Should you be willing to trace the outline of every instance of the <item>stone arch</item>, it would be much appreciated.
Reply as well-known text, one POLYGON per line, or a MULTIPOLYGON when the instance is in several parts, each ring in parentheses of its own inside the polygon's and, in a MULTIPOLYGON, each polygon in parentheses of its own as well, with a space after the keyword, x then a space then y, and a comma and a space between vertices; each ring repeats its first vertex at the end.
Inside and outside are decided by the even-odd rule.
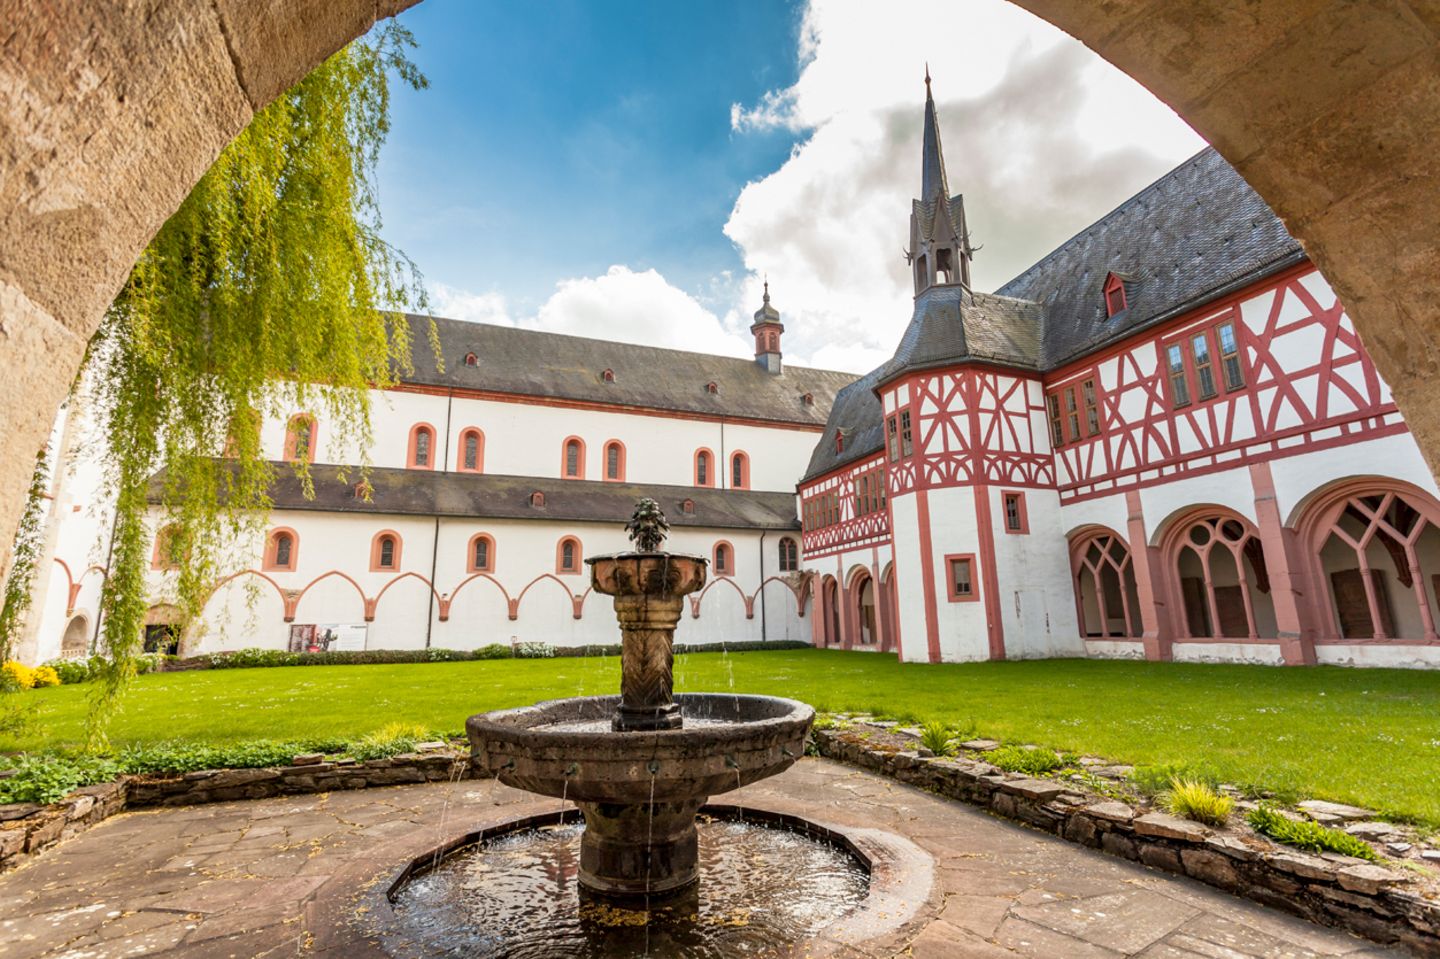
POLYGON ((1093 524, 1076 528, 1068 538, 1078 626, 1082 639, 1134 639, 1143 636, 1141 605, 1133 558, 1126 538, 1109 527, 1093 524))
POLYGON ((822 579, 819 594, 820 599, 816 624, 821 640, 820 645, 828 647, 841 644, 839 597, 839 583, 833 575, 826 574, 822 579))
MULTIPOLYGON (((1440 461, 1440 398, 1430 390, 1440 359, 1410 344, 1434 340, 1440 321, 1435 313, 1434 224, 1440 221, 1440 196, 1418 172, 1433 169, 1440 136, 1440 64, 1432 54, 1440 19, 1425 5, 1401 3, 1379 8, 1289 0, 1098 6, 1086 0, 1017 0, 1018 4, 1076 38, 1166 102, 1224 155, 1277 213, 1340 295, 1432 468, 1440 461), (1386 165, 1375 167, 1373 144, 1386 143, 1386 165)), ((325 4, 160 1, 145 19, 85 4, 60 5, 46 18, 19 18, 9 50, 16 80, 33 98, 1 144, 17 181, 34 185, 0 203, 7 254, 0 282, 0 319, 13 333, 0 358, 0 380, 15 385, 0 408, 0 433, 21 449, 39 449, 102 314, 142 249, 224 147, 261 107, 346 43, 417 0, 334 0, 325 4)), ((24 456, 0 460, 0 539, 7 554, 32 468, 24 456)))
POLYGON ((880 629, 878 601, 874 578, 868 568, 862 566, 854 569, 848 577, 845 621, 851 626, 848 647, 878 648, 879 633, 880 629))
POLYGON ((1259 529, 1247 518, 1233 510, 1211 504, 1178 510, 1161 524, 1163 534, 1159 543, 1166 592, 1170 599, 1162 612, 1169 617, 1173 636, 1195 640, 1254 641, 1262 637, 1275 640, 1278 630, 1271 585, 1259 529))
POLYGON ((1305 497, 1292 515, 1302 561, 1302 575, 1311 598, 1312 630, 1321 641, 1440 643, 1436 625, 1440 622, 1440 585, 1440 500, 1426 490, 1398 479, 1358 475, 1326 484, 1305 497))
POLYGON ((85 656, 88 650, 89 642, 89 622, 85 614, 78 614, 71 618, 62 635, 60 654, 62 658, 77 658, 85 656))

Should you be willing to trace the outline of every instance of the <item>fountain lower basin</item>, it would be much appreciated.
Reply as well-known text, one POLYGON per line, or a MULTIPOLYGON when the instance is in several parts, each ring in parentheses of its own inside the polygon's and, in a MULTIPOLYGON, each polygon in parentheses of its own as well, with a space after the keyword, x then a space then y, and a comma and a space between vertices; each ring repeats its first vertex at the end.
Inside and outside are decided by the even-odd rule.
POLYGON ((674 697, 685 727, 615 733, 609 725, 622 699, 616 696, 553 700, 532 706, 471 716, 466 725, 476 774, 497 777, 503 784, 578 803, 587 825, 581 841, 580 882, 592 891, 613 896, 654 896, 680 891, 698 880, 698 855, 695 814, 708 798, 780 773, 801 756, 814 712, 808 705, 783 698, 725 694, 682 694, 674 697))

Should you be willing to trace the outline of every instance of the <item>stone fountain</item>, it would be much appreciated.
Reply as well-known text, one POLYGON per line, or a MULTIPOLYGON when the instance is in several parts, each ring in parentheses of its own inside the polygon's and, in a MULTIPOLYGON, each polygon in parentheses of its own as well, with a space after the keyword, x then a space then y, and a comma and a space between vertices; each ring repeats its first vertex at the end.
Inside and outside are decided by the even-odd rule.
POLYGON ((781 773, 801 755, 814 710, 798 701, 772 697, 708 693, 673 695, 673 639, 686 596, 705 585, 707 561, 702 557, 660 551, 668 526, 655 500, 642 499, 627 527, 637 550, 586 559, 595 591, 612 596, 622 635, 622 678, 620 696, 573 698, 473 716, 466 722, 474 770, 511 786, 577 803, 584 817, 578 882, 589 891, 613 897, 659 896, 690 888, 698 879, 696 813, 709 797, 781 773))

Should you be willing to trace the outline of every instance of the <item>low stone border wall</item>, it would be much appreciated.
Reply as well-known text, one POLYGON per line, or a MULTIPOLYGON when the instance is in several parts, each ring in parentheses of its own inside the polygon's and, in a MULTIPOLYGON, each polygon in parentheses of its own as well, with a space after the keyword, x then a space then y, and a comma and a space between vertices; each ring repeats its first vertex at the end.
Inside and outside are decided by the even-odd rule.
POLYGON ((423 753, 408 753, 385 759, 324 761, 318 757, 300 757, 290 766, 195 771, 176 775, 142 775, 80 788, 55 805, 21 804, 0 805, 0 873, 16 867, 31 857, 126 809, 197 804, 471 778, 469 754, 446 749, 423 753))
POLYGON ((1217 830, 1160 812, 1144 812, 1128 804, 1080 791, 1067 783, 1006 772, 979 760, 922 756, 918 750, 898 751, 875 748, 838 730, 821 729, 814 732, 818 753, 978 807, 1077 843, 1162 870, 1186 875, 1217 888, 1322 924, 1340 927, 1382 944, 1404 946, 1425 955, 1440 954, 1440 899, 1419 889, 1412 874, 1355 858, 1333 854, 1313 855, 1273 842, 1247 829, 1217 830))

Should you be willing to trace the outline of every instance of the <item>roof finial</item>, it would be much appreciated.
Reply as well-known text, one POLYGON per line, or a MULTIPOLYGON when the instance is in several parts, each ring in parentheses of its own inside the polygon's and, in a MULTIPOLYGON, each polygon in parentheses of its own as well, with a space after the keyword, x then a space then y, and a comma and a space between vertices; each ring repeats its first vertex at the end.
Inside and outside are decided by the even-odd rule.
POLYGON ((763 303, 769 304, 770 300, 770 296, 768 290, 768 273, 763 274, 764 280, 764 286, 763 303))
POLYGON ((928 94, 931 84, 931 78, 928 66, 928 61, 925 62, 925 75, 924 79, 927 89, 928 94))

